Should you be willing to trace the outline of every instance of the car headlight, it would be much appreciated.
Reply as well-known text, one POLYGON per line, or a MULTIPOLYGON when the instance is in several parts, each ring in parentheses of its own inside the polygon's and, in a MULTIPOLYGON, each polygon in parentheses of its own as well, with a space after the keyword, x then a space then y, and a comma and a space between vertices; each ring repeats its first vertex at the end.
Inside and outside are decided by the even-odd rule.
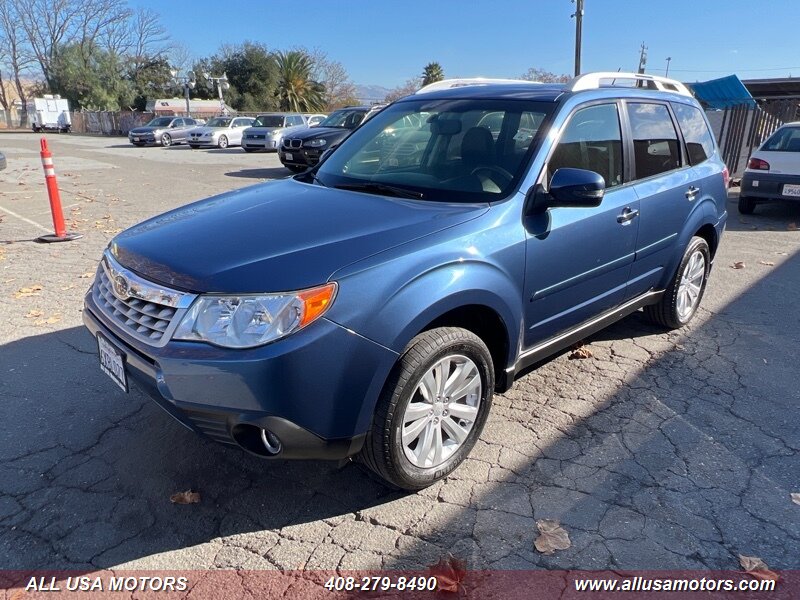
POLYGON ((312 147, 316 148, 325 146, 328 140, 320 138, 316 138, 318 139, 313 139, 308 142, 304 144, 305 146, 312 147))
POLYGON ((202 135, 205 137, 211 137, 213 134, 209 132, 206 133, 202 135))
POLYGON ((269 294, 229 296, 203 295, 197 298, 192 306, 184 316, 173 335, 173 339, 209 342, 220 346, 234 348, 250 348, 266 344, 282 338, 304 327, 320 317, 334 300, 337 288, 336 283, 329 283, 318 287, 296 292, 269 294))

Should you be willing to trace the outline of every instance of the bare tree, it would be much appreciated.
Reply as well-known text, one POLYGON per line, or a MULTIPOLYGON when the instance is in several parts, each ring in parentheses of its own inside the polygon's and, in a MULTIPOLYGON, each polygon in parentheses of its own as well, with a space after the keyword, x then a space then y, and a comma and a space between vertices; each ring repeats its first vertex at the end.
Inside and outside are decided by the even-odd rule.
POLYGON ((330 60, 323 50, 316 48, 312 51, 308 52, 314 64, 313 75, 314 79, 324 85, 325 89, 327 107, 329 110, 357 103, 357 94, 356 87, 341 62, 330 60))
POLYGON ((531 67, 526 73, 521 76, 522 80, 536 81, 544 83, 566 83, 572 79, 572 75, 563 74, 559 75, 540 68, 531 67))
POLYGON ((167 49, 167 59, 171 67, 180 73, 184 74, 191 69, 196 61, 196 58, 188 46, 182 43, 172 43, 167 49))
POLYGON ((25 37, 21 25, 17 8, 18 0, 3 0, 0 4, 0 102, 5 110, 8 123, 10 126, 10 111, 12 104, 12 100, 4 83, 2 75, 2 66, 6 65, 21 103, 20 125, 27 125, 27 90, 23 80, 23 74, 32 62, 32 58, 25 45, 25 37))
POLYGON ((132 72, 136 78, 144 65, 149 63, 156 59, 165 58, 168 48, 168 37, 166 30, 160 22, 158 14, 149 9, 139 8, 134 14, 131 21, 132 41, 131 55, 132 61, 132 72))
POLYGON ((93 48, 111 31, 117 28, 130 18, 131 12, 123 0, 3 0, 8 4, 13 3, 30 47, 48 85, 54 82, 54 66, 60 46, 75 43, 79 45, 84 61, 88 62, 93 48))
POLYGON ((390 91, 385 97, 384 102, 392 102, 398 99, 414 93, 422 86, 422 79, 419 77, 415 77, 408 80, 402 85, 390 91))

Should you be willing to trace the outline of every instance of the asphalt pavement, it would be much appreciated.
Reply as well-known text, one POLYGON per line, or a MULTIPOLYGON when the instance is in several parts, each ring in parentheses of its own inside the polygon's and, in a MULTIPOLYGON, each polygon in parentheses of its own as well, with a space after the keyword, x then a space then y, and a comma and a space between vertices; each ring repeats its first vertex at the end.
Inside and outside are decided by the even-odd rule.
POLYGON ((246 154, 239 149, 134 148, 121 138, 49 135, 69 230, 84 234, 82 240, 44 246, 30 240, 52 230, 36 134, 0 134, 0 148, 9 160, 0 177, 0 569, 129 567, 134 568, 425 568, 450 552, 473 568, 688 569, 739 569, 738 555, 758 556, 774 569, 800 569, 800 508, 789 495, 800 491, 800 432, 797 348, 800 341, 800 204, 760 206, 757 215, 739 218, 732 192, 729 223, 698 318, 684 331, 666 333, 634 315, 586 341, 592 357, 573 361, 566 351, 524 375, 509 393, 497 396, 485 430, 470 459, 444 481, 414 495, 387 490, 351 463, 264 461, 201 438, 180 426, 136 389, 125 395, 98 368, 95 340, 81 327, 80 308, 103 248, 116 232, 154 214, 216 193, 290 175, 273 154, 246 154), (557 519, 569 534, 571 547, 548 556, 534 550, 539 519, 557 519), (190 489, 200 492, 199 504, 172 505, 170 495, 190 489))

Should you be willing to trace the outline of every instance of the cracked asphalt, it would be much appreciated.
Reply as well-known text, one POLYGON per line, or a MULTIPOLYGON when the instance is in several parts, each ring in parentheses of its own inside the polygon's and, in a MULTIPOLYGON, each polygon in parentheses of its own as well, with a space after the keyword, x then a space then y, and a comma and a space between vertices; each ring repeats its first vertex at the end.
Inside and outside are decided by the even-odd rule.
POLYGON ((593 357, 571 361, 566 352, 527 372, 510 392, 497 397, 488 424, 470 459, 443 482, 411 496, 387 490, 351 463, 263 461, 205 440, 181 427, 138 391, 124 394, 98 369, 95 342, 81 325, 79 308, 102 250, 115 232, 159 212, 222 191, 288 175, 274 155, 246 154, 239 149, 194 151, 184 148, 133 148, 120 138, 49 136, 69 229, 84 233, 84 239, 66 244, 38 245, 29 240, 52 229, 35 134, 0 134, 0 148, 8 157, 8 169, 0 173, 0 525, 0 569, 169 568, 333 569, 422 568, 450 552, 473 568, 644 569, 739 569, 738 554, 761 557, 772 569, 800 569, 800 508, 789 495, 800 490, 800 435, 798 369, 800 262, 800 204, 764 206, 753 216, 739 219, 732 191, 729 223, 698 318, 685 331, 665 333, 634 315, 586 341, 593 357), (558 519, 570 535, 571 547, 547 557, 534 551, 537 519, 558 519), (186 506, 171 505, 169 495, 188 488, 200 491, 202 503, 186 506))

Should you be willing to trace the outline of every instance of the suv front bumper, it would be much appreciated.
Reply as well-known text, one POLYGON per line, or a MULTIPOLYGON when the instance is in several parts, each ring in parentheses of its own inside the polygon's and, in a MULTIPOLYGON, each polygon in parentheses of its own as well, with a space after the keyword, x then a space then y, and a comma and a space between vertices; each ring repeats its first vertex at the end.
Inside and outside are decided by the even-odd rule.
POLYGON ((125 354, 126 373, 132 381, 173 417, 190 429, 221 443, 237 445, 260 456, 282 458, 342 459, 358 452, 371 422, 374 406, 384 382, 397 358, 397 354, 324 318, 282 340, 257 348, 241 350, 220 348, 203 343, 171 341, 161 348, 149 346, 132 338, 109 321, 95 304, 90 292, 85 298, 83 321, 93 337, 100 332, 125 354), (281 450, 272 456, 252 447, 253 433, 265 428, 280 441, 281 450))

